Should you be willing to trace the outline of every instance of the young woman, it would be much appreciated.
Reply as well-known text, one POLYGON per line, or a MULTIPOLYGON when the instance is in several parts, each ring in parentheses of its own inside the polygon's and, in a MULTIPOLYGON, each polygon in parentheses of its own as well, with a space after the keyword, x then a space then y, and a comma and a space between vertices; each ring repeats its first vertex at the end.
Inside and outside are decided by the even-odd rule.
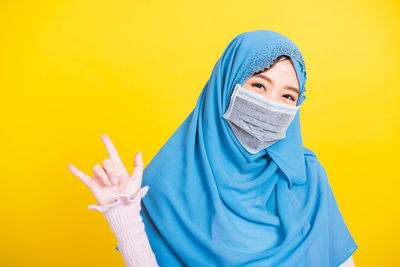
POLYGON ((304 60, 297 46, 288 38, 274 31, 257 30, 239 34, 228 45, 214 67, 210 77, 203 89, 193 110, 158 152, 144 170, 140 152, 135 155, 133 174, 129 175, 109 137, 102 134, 102 139, 110 156, 100 165, 93 166, 94 178, 89 177, 72 165, 68 165, 69 169, 87 185, 94 195, 98 203, 88 207, 103 212, 118 240, 118 245, 127 266, 355 266, 351 255, 358 248, 343 219, 331 188, 324 168, 313 151, 303 146, 300 124, 299 107, 304 100, 306 73, 304 60))

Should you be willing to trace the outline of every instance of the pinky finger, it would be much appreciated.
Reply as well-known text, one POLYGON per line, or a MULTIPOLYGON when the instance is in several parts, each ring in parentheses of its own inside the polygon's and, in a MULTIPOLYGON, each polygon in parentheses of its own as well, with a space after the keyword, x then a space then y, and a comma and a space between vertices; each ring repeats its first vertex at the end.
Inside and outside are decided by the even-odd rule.
POLYGON ((89 186, 90 181, 91 183, 92 178, 75 167, 74 165, 70 164, 67 166, 69 170, 81 180, 85 185, 89 186))

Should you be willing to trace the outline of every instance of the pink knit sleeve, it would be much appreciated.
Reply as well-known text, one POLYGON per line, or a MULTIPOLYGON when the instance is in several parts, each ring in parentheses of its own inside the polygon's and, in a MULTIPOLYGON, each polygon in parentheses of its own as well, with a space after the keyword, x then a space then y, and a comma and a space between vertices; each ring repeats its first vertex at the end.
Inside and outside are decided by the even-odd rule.
POLYGON ((115 196, 115 202, 104 206, 96 205, 89 205, 89 210, 97 210, 103 213, 111 228, 117 239, 119 252, 121 252, 126 266, 129 267, 145 267, 154 267, 158 266, 155 256, 151 248, 140 213, 139 214, 141 208, 140 203, 141 199, 146 195, 149 188, 145 186, 131 196, 120 194, 115 196))
POLYGON ((339 267, 355 267, 355 266, 352 256, 350 256, 346 261, 342 263, 339 267))

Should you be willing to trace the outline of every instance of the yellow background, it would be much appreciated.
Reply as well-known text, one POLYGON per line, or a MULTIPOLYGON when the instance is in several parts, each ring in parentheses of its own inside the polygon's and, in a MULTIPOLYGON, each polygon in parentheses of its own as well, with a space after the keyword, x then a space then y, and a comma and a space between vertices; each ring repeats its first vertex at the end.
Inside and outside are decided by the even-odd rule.
POLYGON ((0 195, 1 207, 0 234, 0 266, 123 266, 122 256, 115 250, 116 240, 106 221, 98 211, 88 211, 87 206, 96 202, 85 185, 66 168, 70 162, 91 176, 92 167, 108 156, 100 137, 103 132, 110 136, 129 172, 133 170, 133 156, 138 151, 142 151, 145 166, 193 109, 198 97, 216 62, 229 42, 239 33, 257 29, 268 29, 282 33, 294 41, 303 53, 308 73, 306 99, 302 106, 301 116, 304 145, 315 151, 325 167, 342 214, 359 248, 353 255, 356 266, 395 266, 398 261, 398 242, 400 238, 399 189, 400 75, 400 3, 396 1, 295 1, 71 1, 1 1, 0 6, 0 89, 0 126, 1 170, 0 195))

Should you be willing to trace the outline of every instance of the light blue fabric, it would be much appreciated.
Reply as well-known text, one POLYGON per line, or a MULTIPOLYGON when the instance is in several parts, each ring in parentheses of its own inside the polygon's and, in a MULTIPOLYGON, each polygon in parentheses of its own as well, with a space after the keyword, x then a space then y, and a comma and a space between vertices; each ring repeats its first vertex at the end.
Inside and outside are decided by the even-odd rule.
POLYGON ((158 152, 144 170, 142 186, 149 185, 149 191, 142 201, 141 213, 152 249, 160 266, 326 266, 337 266, 346 260, 358 248, 343 219, 328 181, 327 174, 313 151, 302 146, 299 110, 289 127, 285 138, 255 154, 248 153, 239 143, 223 116, 228 106, 231 93, 236 83, 243 84, 249 76, 270 66, 277 55, 286 54, 292 58, 301 88, 301 94, 297 106, 304 101, 306 74, 303 57, 295 44, 281 33, 265 30, 256 30, 239 34, 228 45, 214 67, 209 79, 203 88, 193 110, 158 152))

